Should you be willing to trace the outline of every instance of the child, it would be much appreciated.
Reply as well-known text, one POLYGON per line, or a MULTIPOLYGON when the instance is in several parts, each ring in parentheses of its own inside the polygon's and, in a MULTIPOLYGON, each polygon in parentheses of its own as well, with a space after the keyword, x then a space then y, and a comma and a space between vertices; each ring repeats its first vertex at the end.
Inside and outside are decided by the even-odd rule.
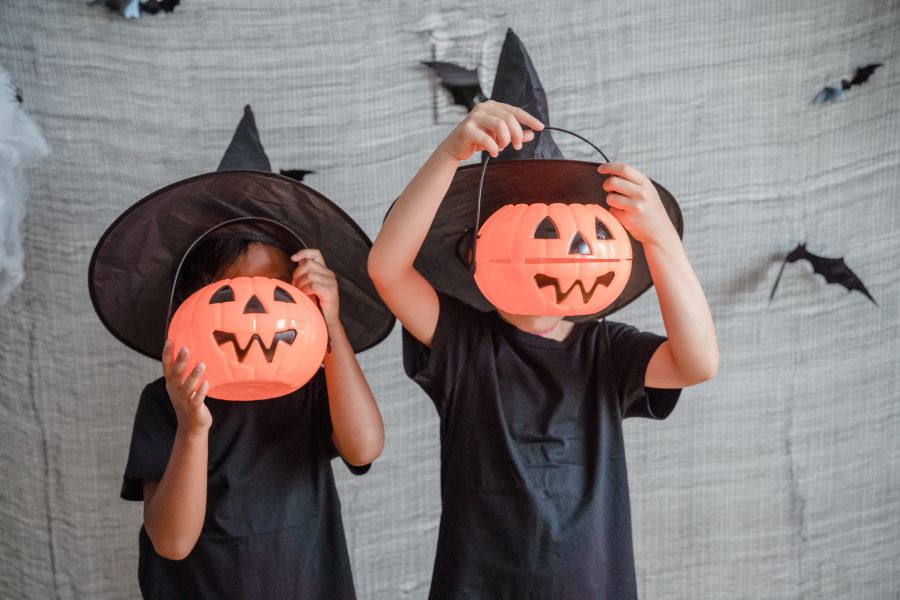
POLYGON ((103 237, 91 262, 92 299, 105 324, 122 340, 145 353, 161 342, 165 327, 151 327, 165 311, 175 263, 192 241, 203 239, 188 254, 175 289, 179 302, 208 283, 227 278, 263 276, 289 282, 318 303, 330 337, 323 367, 302 388, 282 397, 259 401, 230 401, 207 398, 202 363, 186 374, 190 348, 177 348, 166 342, 161 354, 164 377, 146 386, 139 402, 121 497, 144 502, 144 524, 140 533, 139 585, 145 598, 295 598, 354 599, 353 582, 330 460, 339 455, 354 473, 363 474, 382 451, 384 434, 380 412, 353 353, 383 339, 393 320, 379 304, 361 266, 369 241, 339 208, 306 186, 269 172, 249 106, 222 164, 227 168, 253 167, 255 171, 222 171, 186 180, 155 193, 128 210, 103 237), (325 263, 326 254, 342 267, 336 274, 325 263), (132 304, 131 320, 120 308, 132 304), (242 221, 214 229, 236 218, 242 221), (128 271, 124 260, 135 261, 128 271), (298 247, 298 236, 307 247, 298 247))
MULTIPOLYGON (((589 598, 627 599, 636 597, 628 493, 621 420, 632 415, 663 419, 671 412, 682 388, 710 379, 717 370, 718 352, 711 315, 705 297, 654 185, 635 168, 617 162, 599 166, 610 211, 643 247, 669 339, 622 324, 595 320, 574 323, 557 316, 522 316, 498 310, 482 312, 435 288, 413 265, 444 198, 459 200, 459 188, 448 192, 460 162, 481 150, 495 157, 508 145, 518 150, 544 128, 540 121, 521 109, 490 100, 475 107, 435 150, 392 207, 369 255, 368 269, 379 293, 403 326, 404 369, 432 398, 440 415, 442 512, 430 598, 450 598, 583 600, 589 598)), ((518 202, 542 184, 529 179, 528 170, 541 161, 531 161, 516 175, 522 182, 518 202)), ((520 185, 509 177, 503 181, 507 189, 520 185)), ((456 259, 446 255, 445 266, 456 259)))

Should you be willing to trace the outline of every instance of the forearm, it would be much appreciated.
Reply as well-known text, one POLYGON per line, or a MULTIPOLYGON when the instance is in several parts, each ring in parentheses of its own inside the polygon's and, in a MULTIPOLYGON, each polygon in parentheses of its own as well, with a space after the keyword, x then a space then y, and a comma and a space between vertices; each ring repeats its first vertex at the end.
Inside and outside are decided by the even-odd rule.
POLYGON ((384 436, 382 418, 373 395, 358 363, 352 348, 341 325, 329 326, 331 341, 331 350, 326 354, 324 362, 334 441, 342 457, 352 465, 364 465, 372 462, 383 452, 384 436))
POLYGON ((712 315, 704 293, 675 229, 671 228, 655 240, 644 243, 644 251, 657 294, 673 360, 680 373, 698 381, 711 378, 718 368, 719 352, 712 315))
POLYGON ((164 475, 150 498, 145 498, 144 522, 146 530, 157 552, 162 556, 175 560, 182 559, 188 555, 198 540, 205 518, 207 490, 208 431, 189 433, 178 428, 171 453, 164 475))
POLYGON ((375 277, 384 281, 411 268, 430 227, 435 215, 459 165, 459 161, 441 145, 431 155, 403 191, 388 215, 373 245, 369 258, 370 273, 375 277))

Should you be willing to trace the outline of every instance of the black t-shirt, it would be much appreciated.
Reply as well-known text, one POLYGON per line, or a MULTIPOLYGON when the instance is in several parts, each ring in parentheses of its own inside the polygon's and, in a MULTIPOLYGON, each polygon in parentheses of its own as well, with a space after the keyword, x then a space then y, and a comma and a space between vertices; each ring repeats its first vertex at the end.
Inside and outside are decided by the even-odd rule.
MULTIPOLYGON (((207 505, 204 525, 196 546, 184 560, 172 561, 157 555, 143 526, 139 536, 139 585, 145 598, 188 599, 351 599, 355 597, 350 565, 330 460, 338 455, 331 439, 332 431, 324 371, 320 370, 309 383, 287 396, 263 401, 232 402, 208 398, 206 402, 214 421, 209 432, 207 505)), ((161 481, 172 449, 178 421, 161 378, 145 387, 138 407, 121 497, 128 500, 143 500, 143 481, 161 481)), ((350 467, 354 473, 363 474, 369 467, 350 467)))
POLYGON ((403 330, 404 369, 431 397, 440 415, 442 511, 430 599, 482 599, 625 600, 636 598, 629 497, 621 422, 623 417, 638 416, 661 419, 671 413, 681 391, 644 388, 647 362, 665 338, 618 323, 599 321, 577 323, 562 342, 523 332, 500 318, 496 312, 483 313, 440 293, 440 313, 431 349, 403 330))

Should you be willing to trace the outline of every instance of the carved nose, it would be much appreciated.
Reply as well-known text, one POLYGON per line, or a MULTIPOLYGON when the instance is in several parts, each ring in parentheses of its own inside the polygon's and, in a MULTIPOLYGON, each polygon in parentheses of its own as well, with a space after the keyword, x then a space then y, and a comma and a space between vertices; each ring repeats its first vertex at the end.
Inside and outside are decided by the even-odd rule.
POLYGON ((584 237, 577 231, 571 242, 568 252, 570 254, 586 255, 591 254, 590 247, 584 237))
POLYGON ((254 313, 261 313, 265 315, 266 311, 264 307, 257 297, 253 294, 245 306, 243 313, 245 314, 254 313))

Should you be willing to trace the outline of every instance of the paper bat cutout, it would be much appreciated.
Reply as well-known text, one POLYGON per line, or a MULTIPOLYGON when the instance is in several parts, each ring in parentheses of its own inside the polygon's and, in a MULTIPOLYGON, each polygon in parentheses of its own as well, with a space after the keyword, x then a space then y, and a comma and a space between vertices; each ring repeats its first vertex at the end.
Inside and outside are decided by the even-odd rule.
POLYGON ((798 244, 796 248, 786 255, 780 271, 770 294, 770 303, 773 298, 787 263, 791 263, 804 259, 811 263, 815 273, 823 275, 827 283, 834 283, 842 285, 849 291, 858 290, 871 300, 877 307, 878 305, 856 274, 845 264, 843 257, 837 258, 827 258, 816 255, 808 251, 805 244, 798 244))
POLYGON ((840 87, 834 87, 826 86, 817 94, 813 101, 817 106, 827 102, 840 100, 843 96, 844 91, 852 87, 860 85, 868 80, 879 66, 883 66, 883 63, 874 63, 861 67, 857 68, 851 80, 842 79, 840 87))
POLYGON ((481 88, 476 69, 468 69, 452 63, 437 61, 421 63, 432 69, 437 76, 442 86, 451 93, 455 104, 466 107, 467 111, 473 109, 476 104, 487 99, 481 88))
POLYGON ((154 15, 162 11, 168 13, 173 12, 175 7, 180 3, 180 0, 149 0, 140 3, 140 7, 141 13, 146 13, 154 15))
POLYGON ((280 170, 280 174, 300 182, 302 182, 304 177, 307 175, 316 173, 315 171, 303 170, 280 170))
POLYGON ((139 0, 94 0, 90 5, 101 5, 105 6, 111 10, 118 12, 126 19, 133 19, 140 18, 143 13, 154 15, 162 11, 169 13, 173 12, 175 7, 180 3, 180 0, 146 0, 142 2, 139 0))

